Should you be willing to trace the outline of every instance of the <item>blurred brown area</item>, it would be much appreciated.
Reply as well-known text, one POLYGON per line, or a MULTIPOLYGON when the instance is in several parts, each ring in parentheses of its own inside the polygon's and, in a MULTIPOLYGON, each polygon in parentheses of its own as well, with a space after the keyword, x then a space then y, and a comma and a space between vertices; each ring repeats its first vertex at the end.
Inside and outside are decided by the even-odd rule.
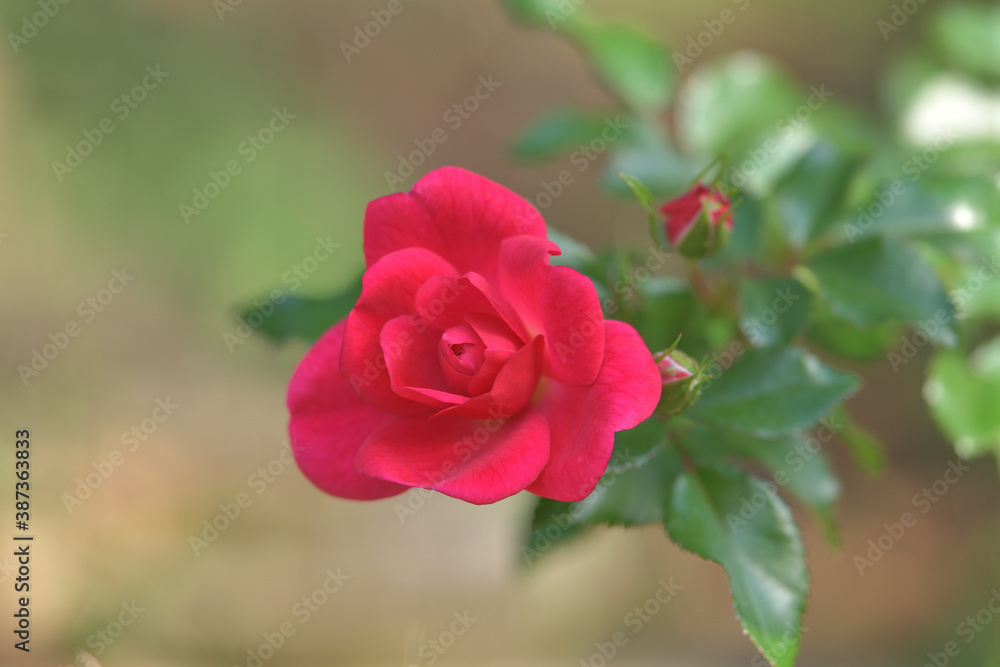
MULTIPOLYGON (((409 1, 348 64, 342 48, 387 2, 208 0, 75 1, 63 5, 25 45, 0 48, 0 294, 4 323, 1 418, 5 436, 28 427, 33 442, 33 637, 30 657, 13 650, 5 620, 0 660, 4 665, 70 665, 82 648, 110 666, 291 665, 581 665, 625 623, 626 615, 672 577, 682 590, 612 659, 616 664, 698 666, 756 663, 731 609, 723 571, 672 547, 660 528, 598 531, 524 568, 518 550, 532 504, 526 496, 479 508, 434 495, 359 504, 325 497, 283 460, 285 383, 304 346, 273 347, 258 336, 229 347, 223 336, 236 328, 235 307, 272 290, 327 235, 342 247, 301 284, 301 294, 320 295, 344 284, 361 268, 360 235, 365 203, 390 191, 384 175, 436 128, 447 127, 447 138, 417 171, 452 163, 482 173, 533 199, 563 166, 514 162, 507 145, 538 113, 555 106, 611 107, 579 56, 553 33, 514 26, 496 2, 409 1), (187 223, 180 210, 231 160, 241 161, 243 171, 187 223), (51 166, 107 117, 115 127, 62 179, 51 166), (81 331, 26 383, 17 369, 74 321, 81 331), (268 123, 276 107, 296 118, 248 163, 239 146, 268 123), (475 90, 479 76, 491 76, 501 85, 455 129, 443 115, 475 90), (170 74, 122 118, 113 103, 157 66, 170 74), (134 273, 135 279, 98 310, 81 304, 101 297, 116 269, 134 273), (476 619, 449 640, 458 613, 476 619), (179 406, 159 423, 158 399, 179 406), (428 640, 453 641, 442 654, 428 648, 428 640), (142 609, 124 626, 123 605, 142 609), (399 518, 408 501, 419 508, 399 518)), ((995 509, 999 496, 996 465, 981 460, 861 576, 854 561, 914 504, 914 496, 941 478, 955 457, 924 414, 922 358, 893 373, 885 363, 859 369, 870 381, 852 403, 860 421, 886 440, 891 462, 882 480, 864 479, 839 447, 827 447, 844 479, 843 547, 832 553, 803 511, 813 581, 801 665, 913 665, 955 637, 956 625, 987 603, 1000 564, 995 509)), ((893 52, 920 39, 920 14, 887 43, 874 24, 892 10, 890 0, 831 3, 801 0, 757 1, 705 51, 704 61, 741 49, 758 50, 781 62, 805 85, 821 84, 878 114, 878 77, 893 52)), ((644 231, 634 209, 601 194, 596 163, 544 212, 550 224, 592 244, 641 244, 644 231)), ((681 45, 730 2, 588 1, 594 15, 639 24, 668 43, 681 45)), ((39 10, 37 2, 10 2, 0 12, 5 36, 39 10)), ((988 629, 949 664, 980 665, 996 631, 988 629)), ((12 603, 10 564, 0 556, 5 611, 12 603)))

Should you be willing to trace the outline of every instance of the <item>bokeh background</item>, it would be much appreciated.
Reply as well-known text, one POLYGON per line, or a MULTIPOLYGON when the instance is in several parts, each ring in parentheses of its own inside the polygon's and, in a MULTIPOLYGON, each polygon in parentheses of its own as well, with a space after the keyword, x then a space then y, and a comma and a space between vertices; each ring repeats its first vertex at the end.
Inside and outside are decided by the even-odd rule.
MULTIPOLYGON (((465 166, 532 198, 563 166, 520 164, 509 156, 510 139, 542 111, 556 105, 608 106, 609 101, 573 48, 550 33, 514 26, 497 2, 402 1, 403 10, 347 62, 341 46, 387 2, 298 0, 49 0, 55 14, 26 42, 0 46, 0 309, 3 325, 0 420, 11 470, 14 428, 32 430, 33 493, 32 652, 26 656, 11 647, 12 556, 0 556, 4 598, 2 665, 207 666, 264 665, 581 665, 623 625, 625 615, 671 577, 683 588, 612 660, 618 665, 760 665, 734 618, 722 570, 672 547, 660 528, 599 531, 524 568, 518 551, 532 502, 525 496, 478 508, 440 496, 408 498, 418 509, 401 522, 397 499, 361 504, 324 497, 286 462, 284 390, 304 345, 274 346, 257 334, 235 345, 237 306, 290 283, 283 278, 315 253, 318 237, 340 244, 293 292, 321 296, 347 284, 363 266, 360 238, 365 204, 390 191, 384 175, 437 127, 447 127, 447 139, 418 171, 446 164, 465 166), (443 123, 443 113, 474 91, 482 75, 501 84, 457 129, 443 123), (81 329, 27 384, 16 369, 73 322, 81 329), (242 169, 196 216, 179 210, 233 159, 242 169), (107 118, 113 128, 68 174, 52 167, 107 118), (248 161, 244 142, 267 126, 277 108, 295 117, 248 161), (477 620, 441 656, 425 647, 465 611, 477 620), (350 577, 303 621, 301 601, 322 586, 329 570, 350 577), (205 528, 242 494, 251 500, 215 539, 205 528), (295 630, 272 655, 258 648, 286 622, 295 630), (90 474, 95 487, 80 504, 65 501, 90 474), (135 276, 119 294, 105 291, 117 270, 135 276), (126 628, 116 626, 125 604, 143 609, 126 628), (146 78, 148 88, 133 108, 121 100, 146 78), (178 405, 160 424, 157 400, 178 405), (122 439, 134 427, 143 439, 122 439)), ((1000 566, 997 469, 983 459, 862 577, 853 560, 911 505, 911 496, 943 476, 954 456, 923 412, 921 359, 894 375, 885 364, 859 368, 869 381, 851 403, 860 421, 886 441, 890 463, 881 481, 867 480, 837 448, 828 450, 844 477, 843 548, 832 553, 810 521, 803 521, 814 580, 800 665, 922 665, 990 600, 1000 566)), ((880 78, 895 54, 921 41, 930 2, 886 40, 875 24, 892 13, 892 0, 755 0, 705 52, 704 60, 749 48, 778 59, 804 86, 824 84, 841 99, 881 113, 880 78)), ((551 224, 591 244, 642 244, 644 229, 634 207, 601 195, 595 166, 544 212, 551 224)), ((593 14, 639 24, 668 43, 682 45, 730 1, 586 0, 593 14)), ((999 619, 947 663, 953 665, 995 664, 999 619)), ((0 8, 2 34, 19 33, 44 3, 8 0, 0 8)), ((1 485, 5 518, 14 489, 7 472, 1 485)))

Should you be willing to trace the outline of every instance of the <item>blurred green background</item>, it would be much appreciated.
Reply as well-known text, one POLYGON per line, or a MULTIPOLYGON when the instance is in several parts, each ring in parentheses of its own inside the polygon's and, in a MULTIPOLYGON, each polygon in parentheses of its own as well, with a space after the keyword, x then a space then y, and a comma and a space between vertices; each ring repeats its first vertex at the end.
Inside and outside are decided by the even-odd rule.
MULTIPOLYGON (((619 665, 758 665, 734 618, 722 571, 672 547, 660 528, 600 531, 524 569, 517 551, 532 502, 524 496, 480 508, 439 496, 408 498, 419 510, 400 521, 399 499, 359 504, 325 497, 284 461, 284 387, 304 345, 273 346, 258 335, 235 344, 237 307, 278 287, 300 296, 323 295, 348 283, 362 267, 361 234, 365 203, 391 191, 384 176, 439 126, 448 136, 403 187, 434 166, 453 164, 473 169, 533 199, 561 166, 520 164, 509 157, 508 143, 541 111, 559 105, 609 106, 575 51, 552 35, 515 26, 495 2, 402 1, 399 12, 347 62, 343 46, 389 2, 212 0, 17 0, 0 7, 5 43, 0 52, 0 303, 4 324, 1 418, 9 441, 18 427, 31 429, 34 533, 31 656, 13 650, 5 624, 0 663, 18 665, 99 664, 77 653, 85 649, 104 665, 252 665, 261 645, 287 622, 294 629, 265 665, 580 665, 670 576, 683 588, 612 660, 619 665), (482 75, 501 85, 456 127, 443 115, 475 90, 482 75), (328 569, 350 577, 303 621, 299 603, 323 585, 328 569), (191 541, 238 500, 250 501, 216 538, 200 546, 191 541), (442 653, 427 648, 465 611, 477 620, 442 653), (293 116, 265 147, 244 143, 269 126, 276 109, 293 116), (66 343, 36 376, 18 372, 55 339, 66 343), (132 601, 143 610, 111 643, 102 638, 132 601), (310 264, 319 237, 340 245, 329 259, 310 264), (195 205, 197 192, 218 194, 187 221, 180 205, 195 205), (82 141, 93 149, 67 172, 52 163, 76 164, 67 151, 82 141), (116 270, 135 276, 119 294, 106 289, 116 270), (24 26, 47 7, 50 14, 35 32, 24 26), (179 406, 159 423, 158 399, 179 406), (240 170, 228 179, 219 176, 233 160, 240 170), (72 322, 80 334, 60 338, 72 322)), ((804 522, 814 583, 800 665, 918 665, 956 636, 956 626, 988 603, 1000 566, 995 465, 984 459, 862 577, 851 560, 912 506, 911 497, 942 476, 954 454, 932 427, 921 401, 922 363, 912 363, 895 375, 884 364, 862 369, 870 382, 852 404, 858 417, 889 444, 890 467, 878 483, 861 477, 841 452, 830 451, 844 477, 843 550, 831 554, 813 525, 804 522)), ((885 40, 876 23, 894 12, 891 1, 755 0, 706 50, 699 63, 746 48, 778 59, 804 86, 824 84, 841 99, 881 114, 880 77, 894 55, 921 41, 930 3, 885 40)), ((551 224, 593 245, 643 243, 645 225, 633 206, 600 195, 598 168, 586 172, 544 212, 551 224)), ((592 14, 635 23, 672 45, 683 45, 732 2, 587 1, 592 14)), ((982 665, 996 642, 1000 621, 966 644, 949 665, 982 665)), ((5 611, 13 602, 11 556, 0 559, 5 611)), ((12 475, 3 474, 4 509, 13 493, 12 475)))

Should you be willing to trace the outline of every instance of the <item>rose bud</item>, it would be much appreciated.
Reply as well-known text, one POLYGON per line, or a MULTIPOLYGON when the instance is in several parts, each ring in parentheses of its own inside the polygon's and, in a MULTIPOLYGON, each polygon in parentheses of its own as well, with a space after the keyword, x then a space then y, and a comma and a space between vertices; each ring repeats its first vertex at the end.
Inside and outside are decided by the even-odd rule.
POLYGON ((664 204, 659 211, 666 217, 666 232, 669 241, 682 255, 690 259, 699 259, 713 254, 723 247, 727 241, 733 227, 733 219, 730 201, 720 189, 712 189, 700 183, 686 193, 664 204))
POLYGON ((660 401, 655 411, 662 416, 674 416, 690 408, 698 399, 702 390, 702 384, 707 377, 700 366, 686 354, 678 350, 669 350, 656 355, 663 387, 660 401))

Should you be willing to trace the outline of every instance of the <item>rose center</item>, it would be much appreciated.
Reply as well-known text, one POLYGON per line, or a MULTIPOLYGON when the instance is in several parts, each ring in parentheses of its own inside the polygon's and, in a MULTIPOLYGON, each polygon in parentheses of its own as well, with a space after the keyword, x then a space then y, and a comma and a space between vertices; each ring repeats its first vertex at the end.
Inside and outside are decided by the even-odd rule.
POLYGON ((448 377, 453 373, 468 376, 472 376, 481 368, 485 359, 485 346, 480 338, 470 326, 464 324, 450 328, 443 333, 440 341, 439 348, 442 366, 448 377))

